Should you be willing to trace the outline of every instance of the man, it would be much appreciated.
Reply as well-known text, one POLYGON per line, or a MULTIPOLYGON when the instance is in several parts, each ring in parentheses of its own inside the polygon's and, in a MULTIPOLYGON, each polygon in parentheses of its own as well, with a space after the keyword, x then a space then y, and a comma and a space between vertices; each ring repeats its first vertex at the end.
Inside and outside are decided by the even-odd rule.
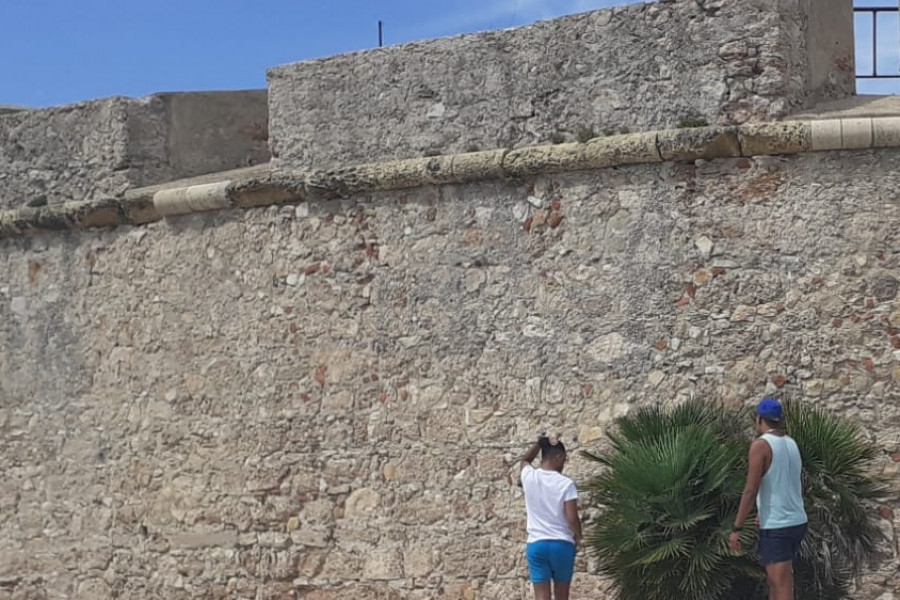
POLYGON ((756 430, 760 437, 750 445, 747 479, 730 541, 731 550, 740 550, 739 532, 756 502, 760 530, 759 543, 760 560, 766 569, 770 600, 793 600, 793 573, 792 564, 798 553, 807 528, 807 519, 802 496, 801 456, 796 443, 784 431, 782 405, 775 399, 767 397, 760 402, 756 410, 756 430))
POLYGON ((556 600, 568 600, 571 582, 573 575, 575 554, 583 536, 577 508, 577 490, 573 480, 561 474, 567 458, 565 446, 555 437, 548 438, 542 434, 521 460, 521 481, 524 492, 527 512, 527 560, 536 600, 551 600, 551 580, 553 584, 553 593, 556 600), (531 464, 541 451, 541 466, 536 470, 531 464))

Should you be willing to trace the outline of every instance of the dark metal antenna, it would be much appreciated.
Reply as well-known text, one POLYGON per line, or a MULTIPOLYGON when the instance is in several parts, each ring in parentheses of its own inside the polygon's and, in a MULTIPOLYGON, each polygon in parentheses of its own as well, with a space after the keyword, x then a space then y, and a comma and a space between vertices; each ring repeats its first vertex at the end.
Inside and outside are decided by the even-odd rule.
POLYGON ((379 20, 378 23, 378 44, 379 48, 384 46, 383 45, 383 21, 379 20))

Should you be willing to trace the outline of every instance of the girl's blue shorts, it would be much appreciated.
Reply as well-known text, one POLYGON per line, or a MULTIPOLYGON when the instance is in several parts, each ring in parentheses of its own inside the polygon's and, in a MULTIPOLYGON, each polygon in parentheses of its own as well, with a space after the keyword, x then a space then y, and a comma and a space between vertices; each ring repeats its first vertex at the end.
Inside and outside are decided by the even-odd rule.
POLYGON ((573 576, 576 548, 574 544, 565 540, 541 540, 534 542, 528 543, 526 553, 531 581, 533 583, 543 583, 551 580, 561 583, 567 583, 571 581, 573 576))

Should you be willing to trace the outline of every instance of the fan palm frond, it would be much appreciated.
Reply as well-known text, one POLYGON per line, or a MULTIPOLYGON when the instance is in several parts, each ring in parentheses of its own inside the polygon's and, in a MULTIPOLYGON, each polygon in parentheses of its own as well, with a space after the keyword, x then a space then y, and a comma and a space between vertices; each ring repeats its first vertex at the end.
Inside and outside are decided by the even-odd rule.
MULTIPOLYGON (((735 556, 726 544, 739 503, 744 483, 750 419, 745 411, 734 411, 717 404, 698 400, 667 409, 657 406, 645 407, 617 420, 609 436, 610 446, 606 451, 582 454, 599 465, 601 471, 584 486, 601 510, 587 528, 587 542, 599 560, 601 572, 610 578, 620 600, 662 600, 676 596, 684 600, 765 599, 764 573, 756 561, 757 532, 751 527, 742 531, 742 545, 749 551, 735 556)), ((883 501, 888 490, 884 481, 871 474, 871 463, 879 454, 854 423, 825 411, 793 403, 785 403, 787 427, 801 449, 804 462, 804 497, 811 525, 796 566, 798 599, 836 600, 845 597, 850 582, 877 548, 881 537, 871 504, 883 501)))

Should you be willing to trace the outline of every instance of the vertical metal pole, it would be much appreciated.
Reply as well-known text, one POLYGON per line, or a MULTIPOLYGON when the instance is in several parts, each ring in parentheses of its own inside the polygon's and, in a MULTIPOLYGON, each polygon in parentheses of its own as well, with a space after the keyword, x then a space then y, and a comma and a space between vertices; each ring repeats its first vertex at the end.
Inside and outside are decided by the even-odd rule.
POLYGON ((378 23, 378 42, 379 48, 384 46, 383 45, 383 21, 379 20, 378 23))
POLYGON ((877 52, 878 45, 877 44, 877 24, 878 12, 873 10, 872 15, 872 23, 873 27, 872 46, 873 70, 873 77, 878 77, 877 52))

